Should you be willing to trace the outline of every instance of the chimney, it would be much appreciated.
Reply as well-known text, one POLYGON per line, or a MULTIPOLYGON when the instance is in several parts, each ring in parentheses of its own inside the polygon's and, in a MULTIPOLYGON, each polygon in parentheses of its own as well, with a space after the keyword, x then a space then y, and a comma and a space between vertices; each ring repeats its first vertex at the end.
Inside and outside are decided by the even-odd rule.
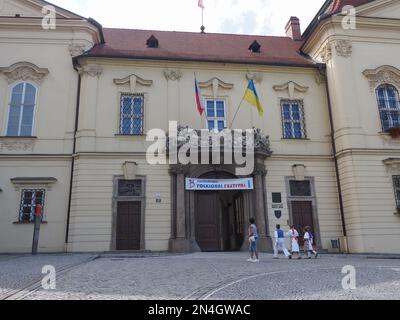
POLYGON ((287 36, 296 41, 301 40, 301 36, 300 21, 297 17, 294 17, 292 16, 287 24, 285 29, 286 33, 287 36))

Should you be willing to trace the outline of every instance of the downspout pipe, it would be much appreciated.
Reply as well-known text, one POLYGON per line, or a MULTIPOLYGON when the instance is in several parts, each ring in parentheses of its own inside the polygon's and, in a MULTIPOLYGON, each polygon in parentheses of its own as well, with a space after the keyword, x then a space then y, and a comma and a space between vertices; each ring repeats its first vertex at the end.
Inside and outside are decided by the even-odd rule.
POLYGON ((67 221, 65 239, 65 251, 69 250, 68 249, 69 235, 70 227, 71 208, 72 198, 73 182, 74 172, 75 160, 76 148, 76 143, 79 120, 80 105, 81 87, 81 79, 82 81, 81 75, 79 71, 79 65, 77 61, 73 59, 74 69, 78 74, 77 97, 76 103, 74 133, 73 143, 72 156, 71 166, 70 179, 69 193, 68 202, 67 217, 67 221))
POLYGON ((343 196, 342 188, 339 169, 338 159, 337 154, 337 150, 335 138, 335 128, 333 118, 332 106, 328 79, 326 71, 326 64, 319 64, 320 74, 324 76, 326 85, 326 91, 328 104, 329 118, 331 133, 331 141, 334 160, 336 177, 339 198, 339 202, 341 218, 343 235, 345 240, 345 248, 347 253, 349 253, 349 249, 347 239, 347 230, 344 211, 343 196))

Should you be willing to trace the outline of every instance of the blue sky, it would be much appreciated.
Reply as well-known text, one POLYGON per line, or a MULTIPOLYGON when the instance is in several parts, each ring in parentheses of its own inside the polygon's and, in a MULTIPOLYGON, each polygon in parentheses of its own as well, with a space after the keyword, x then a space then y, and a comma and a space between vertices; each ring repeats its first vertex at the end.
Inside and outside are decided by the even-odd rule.
MULTIPOLYGON (((105 27, 125 28, 148 29, 178 31, 199 31, 201 24, 201 12, 197 5, 197 0, 65 0, 48 0, 55 4, 84 16, 94 18, 105 27)), ((325 1, 322 0, 204 0, 205 6, 205 21, 206 31, 213 32, 268 35, 284 35, 284 27, 290 16, 296 15, 300 18, 303 31, 325 1)))

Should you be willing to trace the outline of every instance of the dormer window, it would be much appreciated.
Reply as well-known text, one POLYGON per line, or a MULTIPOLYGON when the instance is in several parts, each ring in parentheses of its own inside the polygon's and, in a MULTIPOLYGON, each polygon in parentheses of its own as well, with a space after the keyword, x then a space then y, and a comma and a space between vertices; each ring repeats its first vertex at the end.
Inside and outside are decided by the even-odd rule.
POLYGON ((153 35, 147 40, 147 47, 150 48, 158 48, 159 46, 159 42, 157 38, 153 35))
POLYGON ((252 51, 254 53, 260 53, 261 46, 256 40, 250 45, 249 50, 252 51))

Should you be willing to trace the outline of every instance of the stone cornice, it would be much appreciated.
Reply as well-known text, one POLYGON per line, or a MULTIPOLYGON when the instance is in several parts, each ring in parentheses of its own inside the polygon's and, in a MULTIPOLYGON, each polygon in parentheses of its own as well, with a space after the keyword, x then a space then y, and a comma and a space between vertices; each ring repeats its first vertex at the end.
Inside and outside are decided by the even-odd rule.
POLYGON ((25 81, 32 81, 39 85, 43 82, 44 78, 49 74, 49 70, 46 68, 41 68, 31 63, 27 62, 19 62, 14 64, 9 67, 4 67, 0 68, 0 73, 3 73, 6 77, 9 84, 13 83, 20 80, 25 81))
MULTIPOLYGON (((58 35, 60 31, 65 32, 66 30, 75 33, 79 31, 86 32, 90 34, 92 38, 94 43, 100 43, 101 39, 97 28, 85 20, 69 19, 57 19, 57 30, 52 30, 52 34, 58 35)), ((25 31, 43 31, 42 22, 43 18, 39 17, 20 18, 8 17, 0 17, 0 28, 7 30, 12 30, 24 32, 25 31)))

